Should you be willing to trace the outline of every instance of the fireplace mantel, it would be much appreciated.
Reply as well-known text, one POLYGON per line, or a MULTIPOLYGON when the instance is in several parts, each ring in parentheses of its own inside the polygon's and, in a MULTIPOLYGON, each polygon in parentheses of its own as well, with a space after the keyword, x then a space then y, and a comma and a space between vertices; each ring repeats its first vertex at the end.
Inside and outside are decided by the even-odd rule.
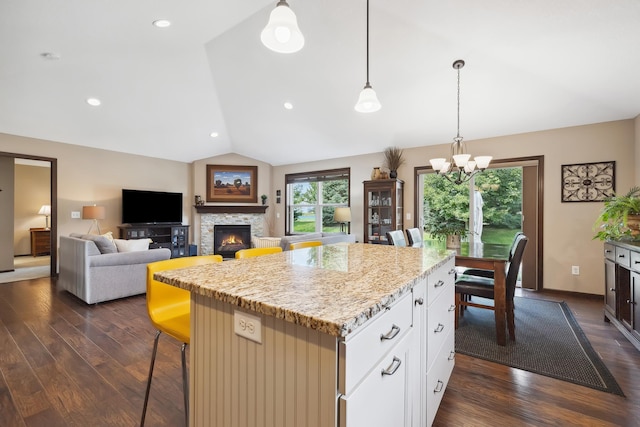
POLYGON ((198 214, 209 214, 232 213, 245 213, 264 214, 269 206, 265 205, 201 205, 197 205, 193 207, 195 207, 198 214))

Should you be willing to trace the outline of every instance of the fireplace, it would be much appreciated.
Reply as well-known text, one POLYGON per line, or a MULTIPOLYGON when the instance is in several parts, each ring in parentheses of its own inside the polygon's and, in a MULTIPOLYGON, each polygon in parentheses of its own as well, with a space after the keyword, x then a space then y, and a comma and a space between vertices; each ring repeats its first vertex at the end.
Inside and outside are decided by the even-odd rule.
POLYGON ((214 254, 218 254, 225 258, 233 258, 238 250, 250 248, 251 246, 251 225, 214 225, 214 254))

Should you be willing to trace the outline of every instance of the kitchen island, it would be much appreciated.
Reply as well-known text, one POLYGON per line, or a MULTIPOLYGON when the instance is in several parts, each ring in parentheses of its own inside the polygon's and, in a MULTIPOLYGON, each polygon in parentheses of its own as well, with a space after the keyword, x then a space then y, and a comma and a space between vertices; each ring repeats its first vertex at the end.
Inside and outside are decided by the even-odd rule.
POLYGON ((430 425, 453 367, 453 308, 454 252, 429 249, 360 244, 337 244, 290 251, 278 254, 156 273, 156 279, 192 292, 190 371, 190 425, 195 426, 375 426, 430 425))

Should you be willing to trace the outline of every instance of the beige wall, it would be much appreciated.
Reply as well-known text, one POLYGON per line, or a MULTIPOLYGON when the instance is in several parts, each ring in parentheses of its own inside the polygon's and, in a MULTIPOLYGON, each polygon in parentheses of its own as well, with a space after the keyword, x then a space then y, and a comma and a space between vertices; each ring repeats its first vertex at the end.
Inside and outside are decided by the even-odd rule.
MULTIPOLYGON (((545 164, 544 181, 544 208, 543 283, 545 288, 595 294, 603 294, 603 279, 602 242, 592 240, 594 221, 602 207, 602 203, 561 203, 561 189, 560 172, 562 164, 594 162, 616 160, 616 189, 625 190, 638 183, 635 179, 636 167, 634 163, 637 141, 635 129, 638 125, 638 120, 619 121, 472 141, 467 142, 468 151, 472 154, 491 154, 496 159, 544 155, 545 164), (581 274, 577 276, 571 275, 571 265, 579 265, 581 274)), ((382 153, 326 161, 273 167, 273 193, 277 189, 284 189, 284 174, 333 168, 351 166, 351 180, 352 232, 356 233, 361 242, 363 237, 363 208, 362 181, 370 179, 371 168, 382 164, 382 153)), ((399 177, 405 181, 405 213, 411 213, 411 220, 404 220, 405 229, 414 226, 414 167, 427 165, 430 158, 448 156, 449 144, 443 145, 405 149, 406 163, 399 169, 399 177)), ((276 212, 281 214, 274 227, 276 236, 284 233, 284 204, 276 205, 276 212)))
POLYGON ((190 219, 190 208, 193 198, 193 192, 190 183, 190 165, 182 162, 164 160, 36 139, 4 134, 0 134, 0 151, 5 152, 48 157, 58 159, 58 235, 67 235, 74 232, 86 233, 91 224, 89 220, 71 219, 71 211, 81 211, 83 205, 98 204, 106 207, 106 219, 99 222, 102 231, 112 231, 117 234, 121 219, 121 188, 128 188, 159 191, 182 192, 184 196, 183 203, 184 208, 183 223, 188 224, 190 219))
POLYGON ((43 228, 46 224, 46 220, 44 216, 37 214, 42 205, 50 204, 50 178, 51 168, 45 167, 17 164, 15 166, 15 189, 14 224, 13 228, 14 242, 14 249, 15 255, 26 255, 31 253, 30 228, 43 228))

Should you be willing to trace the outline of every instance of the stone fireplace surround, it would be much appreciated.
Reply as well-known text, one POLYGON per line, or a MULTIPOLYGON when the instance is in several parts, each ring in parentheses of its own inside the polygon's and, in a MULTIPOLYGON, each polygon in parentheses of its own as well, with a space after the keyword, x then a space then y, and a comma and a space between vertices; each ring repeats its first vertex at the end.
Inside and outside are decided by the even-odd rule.
POLYGON ((200 251, 201 255, 210 255, 214 254, 214 225, 251 225, 251 231, 252 237, 263 237, 265 228, 265 212, 232 212, 235 210, 241 210, 241 206, 236 207, 232 206, 223 207, 221 206, 216 206, 215 212, 206 212, 208 206, 204 206, 197 210, 200 215, 200 251), (228 211, 226 212, 218 212, 220 211, 228 211))

